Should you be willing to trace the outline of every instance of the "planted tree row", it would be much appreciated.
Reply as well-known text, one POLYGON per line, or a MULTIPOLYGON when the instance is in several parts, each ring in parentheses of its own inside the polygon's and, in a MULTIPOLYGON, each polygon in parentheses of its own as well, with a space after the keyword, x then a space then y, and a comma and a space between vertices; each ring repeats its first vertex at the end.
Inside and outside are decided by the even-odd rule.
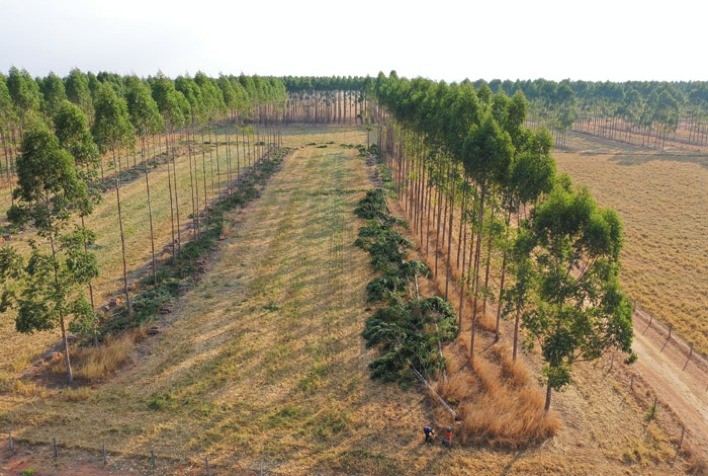
POLYGON ((621 83, 611 82, 565 81, 557 82, 540 79, 532 81, 478 81, 474 83, 478 90, 487 85, 494 93, 502 91, 511 96, 517 91, 522 91, 530 102, 528 122, 534 127, 544 125, 553 132, 557 143, 564 145, 566 132, 573 129, 600 136, 648 147, 662 147, 667 139, 697 146, 708 146, 708 82, 702 81, 680 82, 648 82, 632 81, 621 83))
POLYGON ((283 78, 288 95, 287 107, 285 114, 285 122, 290 123, 303 122, 307 123, 336 124, 345 124, 349 125, 366 124, 372 122, 369 105, 373 92, 373 79, 368 77, 297 77, 288 76, 283 78))
POLYGON ((547 390, 546 409, 550 406, 552 392, 570 383, 570 371, 574 361, 595 359, 608 349, 616 349, 631 355, 632 329, 632 304, 620 290, 619 279, 622 226, 616 212, 599 208, 586 189, 573 186, 567 176, 557 176, 550 152, 554 143, 547 129, 532 130, 525 127, 528 103, 521 91, 510 98, 502 92, 492 94, 488 86, 477 89, 470 83, 454 84, 438 83, 423 79, 399 79, 394 72, 388 78, 381 73, 376 82, 380 144, 392 169, 396 190, 425 254, 433 253, 433 275, 444 275, 444 298, 450 298, 454 283, 458 286, 458 327, 470 326, 470 361, 474 367, 479 320, 492 300, 498 302, 494 332, 498 340, 501 333, 500 318, 514 319, 514 359, 522 339, 528 348, 539 346, 544 363, 543 374, 547 390), (497 255, 499 282, 496 291, 491 284, 492 256, 497 255), (467 292, 472 298, 471 320, 462 322, 467 292))
POLYGON ((25 72, 12 68, 6 84, 20 83, 22 87, 12 89, 9 120, 5 125, 9 141, 3 143, 7 161, 7 185, 13 188, 6 232, 32 227, 40 238, 48 240, 47 246, 29 235, 30 257, 25 256, 11 245, 0 247, 0 274, 3 278, 1 312, 14 306, 16 327, 21 333, 48 330, 59 324, 62 334, 69 381, 73 381, 66 330, 92 338, 98 344, 99 317, 91 283, 99 274, 92 248, 96 236, 84 226, 84 220, 109 186, 116 194, 116 218, 122 254, 123 291, 128 319, 133 315, 121 195, 122 182, 134 170, 144 176, 150 228, 152 286, 159 286, 149 171, 159 168, 166 170, 170 216, 172 262, 180 263, 185 227, 197 233, 209 227, 211 205, 225 192, 231 193, 236 182, 278 144, 285 94, 283 84, 275 80, 248 77, 211 79, 200 73, 193 78, 181 77, 173 81, 161 74, 147 80, 106 74, 97 77, 74 70, 64 82, 54 76, 35 81, 25 72), (191 193, 191 225, 180 223, 179 195, 191 193), (188 160, 189 192, 177 188, 185 180, 178 176, 177 160, 188 160), (64 230, 79 217, 82 225, 69 234, 64 230), (106 175, 103 167, 106 160, 113 162, 113 176, 106 175), (42 89, 44 96, 36 95, 38 84, 52 84, 42 89), (83 287, 88 287, 90 302, 83 297, 83 287), (246 125, 247 121, 261 124, 256 129, 246 125), (226 170, 220 170, 225 155, 226 170), (236 94, 235 83, 242 89, 236 94))

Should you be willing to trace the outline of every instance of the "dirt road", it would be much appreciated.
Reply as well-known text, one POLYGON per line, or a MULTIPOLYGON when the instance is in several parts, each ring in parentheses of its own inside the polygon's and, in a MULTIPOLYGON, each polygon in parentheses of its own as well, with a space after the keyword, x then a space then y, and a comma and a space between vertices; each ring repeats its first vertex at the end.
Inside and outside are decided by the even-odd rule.
POLYGON ((690 348, 673 334, 669 340, 669 330, 655 320, 651 323, 651 318, 645 311, 637 310, 634 317, 635 337, 634 349, 639 358, 636 364, 636 370, 652 389, 660 402, 671 409, 686 428, 685 441, 695 450, 708 454, 708 380, 706 372, 708 365, 704 359, 694 352, 689 361, 690 348))

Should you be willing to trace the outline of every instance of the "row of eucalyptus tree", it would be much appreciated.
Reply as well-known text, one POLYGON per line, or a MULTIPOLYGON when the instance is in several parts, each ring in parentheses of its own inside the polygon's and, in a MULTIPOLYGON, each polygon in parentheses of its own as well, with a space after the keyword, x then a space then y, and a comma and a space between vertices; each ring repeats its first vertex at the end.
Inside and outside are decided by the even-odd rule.
POLYGON ((573 128, 591 134, 650 147, 662 146, 667 138, 677 141, 700 146, 708 145, 708 81, 665 82, 654 81, 602 82, 574 81, 566 80, 559 82, 540 79, 531 81, 478 81, 474 83, 478 89, 486 85, 494 92, 504 91, 509 96, 521 90, 530 102, 529 121, 533 126, 544 125, 553 131, 557 142, 564 143, 564 133, 573 128))
POLYGON ((91 281, 99 274, 91 248, 96 236, 85 227, 84 219, 108 188, 115 190, 117 222, 121 244, 123 291, 129 317, 132 313, 121 188, 132 170, 144 176, 151 248, 152 283, 158 285, 155 233, 149 171, 160 168, 166 173, 169 200, 172 259, 179 259, 181 235, 179 188, 186 181, 178 176, 177 161, 187 155, 193 227, 199 234, 202 219, 209 220, 209 205, 225 191, 229 194, 235 181, 280 141, 280 130, 286 97, 284 83, 274 78, 222 76, 215 80, 201 73, 173 80, 161 74, 145 79, 99 72, 97 76, 74 69, 64 80, 52 74, 35 80, 25 71, 12 68, 6 80, 0 81, 0 94, 6 186, 12 188, 12 204, 7 215, 10 230, 32 225, 40 238, 48 239, 49 256, 42 243, 27 235, 33 253, 26 262, 10 243, 0 247, 1 311, 16 307, 16 329, 21 332, 48 330, 58 324, 62 332, 69 382, 73 381, 66 330, 92 337, 98 346, 96 303, 91 281), (62 232, 78 216, 82 224, 71 233, 62 232), (82 297, 81 286, 88 286, 90 302, 82 297), (106 175, 104 160, 113 164, 112 175, 106 175), (201 154, 201 173, 196 167, 201 154), (225 158, 226 171, 220 170, 225 158))
POLYGON ((521 91, 509 97, 502 91, 494 94, 486 84, 476 88, 472 83, 450 84, 422 79, 401 79, 393 72, 387 77, 381 73, 375 83, 380 144, 393 173, 396 191, 423 250, 434 254, 433 274, 445 273, 444 296, 448 298, 454 276, 458 272, 460 328, 467 292, 472 294, 470 358, 473 367, 478 321, 491 297, 490 270, 492 253, 500 257, 496 338, 500 335, 499 319, 504 316, 515 319, 513 345, 516 359, 520 325, 526 330, 525 343, 539 345, 544 361, 543 374, 547 389, 546 409, 550 407, 551 391, 568 384, 573 361, 598 358, 609 347, 631 354, 633 305, 619 288, 619 254, 622 244, 622 225, 615 211, 599 208, 586 189, 573 186, 567 176, 557 176, 551 152, 553 141, 545 127, 534 130, 525 127, 528 103, 521 91))
POLYGON ((374 121, 371 115, 370 101, 373 91, 373 80, 369 77, 297 77, 289 76, 282 79, 287 90, 288 98, 285 120, 289 123, 299 122, 333 124, 366 124, 374 121))

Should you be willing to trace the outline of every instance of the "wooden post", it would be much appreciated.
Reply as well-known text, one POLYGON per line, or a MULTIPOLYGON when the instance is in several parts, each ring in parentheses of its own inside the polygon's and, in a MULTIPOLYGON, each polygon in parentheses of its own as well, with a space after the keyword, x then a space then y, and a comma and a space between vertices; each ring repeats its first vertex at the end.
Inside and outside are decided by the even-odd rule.
POLYGON ((153 450, 151 450, 150 452, 151 454, 151 456, 152 468, 154 472, 156 468, 156 463, 155 454, 153 450))
POLYGON ((653 318, 653 314, 650 314, 649 328, 650 327, 652 326, 653 318))
POLYGON ((9 434, 9 447, 10 451, 13 451, 14 449, 14 443, 12 433, 12 431, 10 431, 9 434))
POLYGON ((630 382, 630 392, 634 393, 633 392, 633 387, 634 375, 631 375, 630 382))
POLYGON ((669 324, 669 333, 667 339, 668 340, 670 340, 672 335, 673 325, 671 324, 669 324))
POLYGON ((685 428, 682 424, 681 426, 681 434, 680 439, 678 444, 677 455, 680 450, 681 450, 684 439, 685 433, 685 428))
POLYGON ((55 460, 57 457, 58 459, 58 450, 57 446, 56 437, 53 437, 53 452, 55 460))
POLYGON ((107 458, 106 447, 105 443, 103 443, 102 448, 103 461, 103 465, 106 466, 107 464, 107 458))
POLYGON ((206 470, 206 474, 207 476, 211 476, 209 463, 208 458, 205 458, 206 470))

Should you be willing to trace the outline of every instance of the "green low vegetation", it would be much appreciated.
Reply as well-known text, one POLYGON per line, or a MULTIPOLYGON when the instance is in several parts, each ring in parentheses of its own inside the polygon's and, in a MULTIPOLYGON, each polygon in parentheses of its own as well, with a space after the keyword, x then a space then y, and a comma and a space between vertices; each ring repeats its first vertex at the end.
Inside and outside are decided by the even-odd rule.
POLYGON ((363 334, 367 347, 376 347, 381 355, 369 364, 372 378, 403 383, 415 377, 426 378, 445 369, 445 360, 441 351, 443 344, 452 340, 457 333, 456 316, 452 304, 439 297, 421 299, 419 295, 418 278, 428 276, 431 270, 421 261, 405 261, 406 251, 413 245, 393 228, 399 222, 391 216, 386 204, 384 191, 379 188, 368 192, 355 210, 356 216, 370 220, 360 230, 355 245, 370 253, 372 268, 381 274, 367 284, 367 301, 384 303, 367 320, 363 334), (410 292, 411 283, 415 285, 415 293, 410 292))

